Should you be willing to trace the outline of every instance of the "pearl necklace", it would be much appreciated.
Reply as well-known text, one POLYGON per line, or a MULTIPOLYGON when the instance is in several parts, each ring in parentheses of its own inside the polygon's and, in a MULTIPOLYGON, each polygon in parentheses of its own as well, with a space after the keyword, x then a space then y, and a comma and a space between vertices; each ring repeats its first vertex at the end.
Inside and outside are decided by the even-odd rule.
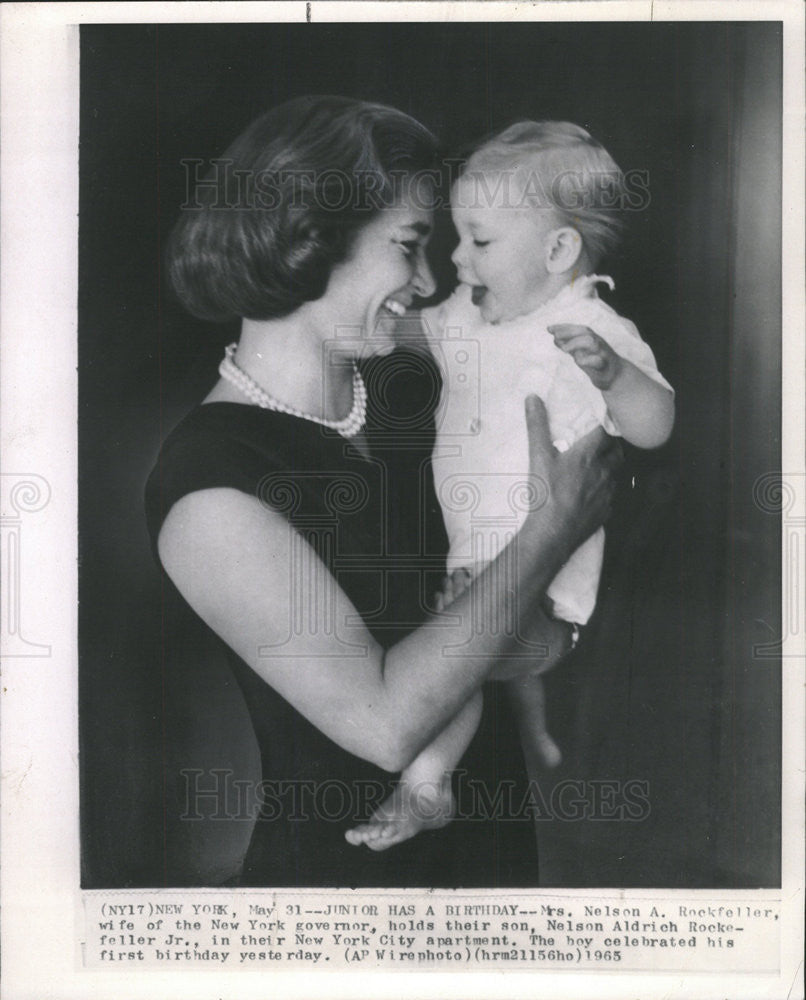
POLYGON ((262 408, 284 413, 322 425, 336 431, 345 438, 351 438, 357 435, 365 424, 367 395, 365 384, 357 366, 353 362, 353 406, 349 416, 340 420, 331 420, 313 415, 281 402, 270 395, 255 382, 233 359, 238 344, 233 343, 225 348, 225 355, 219 366, 219 374, 234 386, 255 404, 262 408))

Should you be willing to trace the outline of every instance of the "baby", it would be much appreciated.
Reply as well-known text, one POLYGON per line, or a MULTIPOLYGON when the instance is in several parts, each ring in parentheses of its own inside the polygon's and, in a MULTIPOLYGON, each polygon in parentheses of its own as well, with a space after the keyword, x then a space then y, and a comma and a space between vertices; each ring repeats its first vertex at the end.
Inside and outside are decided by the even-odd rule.
MULTIPOLYGON (((545 403, 554 447, 563 451, 598 425, 641 448, 657 448, 669 438, 674 420, 674 394, 635 327, 598 298, 597 285, 613 281, 594 273, 601 258, 615 247, 619 234, 620 171, 606 151, 581 127, 565 122, 520 122, 475 150, 452 190, 451 210, 460 241, 453 255, 460 284, 450 299, 422 314, 426 335, 443 370, 444 384, 433 461, 435 483, 449 537, 448 569, 451 576, 439 606, 442 610, 506 546, 522 524, 528 510, 528 440, 523 408, 526 395, 537 394, 545 403)), ((464 707, 445 730, 406 768, 393 795, 376 811, 370 822, 347 832, 347 841, 380 850, 451 820, 454 808, 450 778, 480 722, 481 694, 464 707)), ((575 641, 594 610, 602 562, 604 532, 601 528, 575 551, 548 588, 546 602, 552 617, 569 623, 575 641)), ((553 768, 562 754, 547 731, 539 652, 534 650, 535 672, 508 683, 526 757, 553 768)))

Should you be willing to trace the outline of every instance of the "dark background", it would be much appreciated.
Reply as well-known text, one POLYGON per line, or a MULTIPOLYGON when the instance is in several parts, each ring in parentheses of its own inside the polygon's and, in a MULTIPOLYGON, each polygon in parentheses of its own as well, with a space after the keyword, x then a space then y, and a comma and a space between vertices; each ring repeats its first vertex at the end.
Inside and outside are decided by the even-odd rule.
MULTIPOLYGON (((780 293, 781 27, 777 24, 522 24, 87 26, 81 36, 80 351, 80 701, 83 886, 216 884, 234 873, 250 832, 247 822, 179 822, 180 768, 232 768, 239 774, 256 773, 256 751, 242 700, 221 664, 162 631, 160 582, 144 527, 141 490, 163 436, 211 386, 222 350, 238 329, 201 324, 184 315, 162 284, 162 247, 185 194, 182 158, 211 159, 265 108, 302 93, 339 93, 393 104, 425 122, 451 147, 523 117, 566 119, 585 125, 624 168, 649 171, 651 203, 631 217, 623 251, 603 269, 617 280, 613 305, 637 323, 677 391, 678 424, 672 442, 656 454, 629 456, 637 488, 625 490, 612 524, 598 612, 575 659, 549 679, 551 724, 567 753, 561 774, 539 779, 547 795, 557 780, 647 781, 651 813, 642 822, 539 820, 541 873, 545 885, 774 886, 780 881, 780 675, 775 643, 780 637, 780 519, 753 502, 754 483, 780 467, 780 293)), ((451 226, 444 213, 432 249, 441 295, 451 289, 451 226)))

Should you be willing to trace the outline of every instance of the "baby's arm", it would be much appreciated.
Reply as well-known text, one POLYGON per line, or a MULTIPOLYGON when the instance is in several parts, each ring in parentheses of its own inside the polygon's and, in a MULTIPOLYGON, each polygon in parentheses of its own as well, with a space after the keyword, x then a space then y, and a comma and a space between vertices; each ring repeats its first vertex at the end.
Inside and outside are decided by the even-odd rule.
POLYGON ((647 449, 659 447, 669 439, 674 421, 674 400, 673 393, 613 350, 607 342, 587 327, 566 324, 548 327, 558 347, 572 356, 579 367, 587 374, 594 386, 601 390, 609 413, 624 439, 635 446, 647 449))

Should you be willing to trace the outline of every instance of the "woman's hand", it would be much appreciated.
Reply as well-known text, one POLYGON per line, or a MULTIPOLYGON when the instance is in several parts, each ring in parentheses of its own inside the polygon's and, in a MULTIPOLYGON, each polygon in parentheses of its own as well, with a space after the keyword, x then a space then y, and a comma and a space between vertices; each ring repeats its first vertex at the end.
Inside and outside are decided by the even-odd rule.
POLYGON ((622 463, 623 455, 620 443, 606 434, 602 428, 597 428, 576 443, 565 453, 558 453, 552 444, 545 407, 537 396, 529 396, 526 401, 526 416, 529 444, 531 487, 536 500, 521 533, 537 529, 542 535, 547 529, 568 545, 568 555, 594 532, 609 517, 615 490, 615 473, 622 463))

